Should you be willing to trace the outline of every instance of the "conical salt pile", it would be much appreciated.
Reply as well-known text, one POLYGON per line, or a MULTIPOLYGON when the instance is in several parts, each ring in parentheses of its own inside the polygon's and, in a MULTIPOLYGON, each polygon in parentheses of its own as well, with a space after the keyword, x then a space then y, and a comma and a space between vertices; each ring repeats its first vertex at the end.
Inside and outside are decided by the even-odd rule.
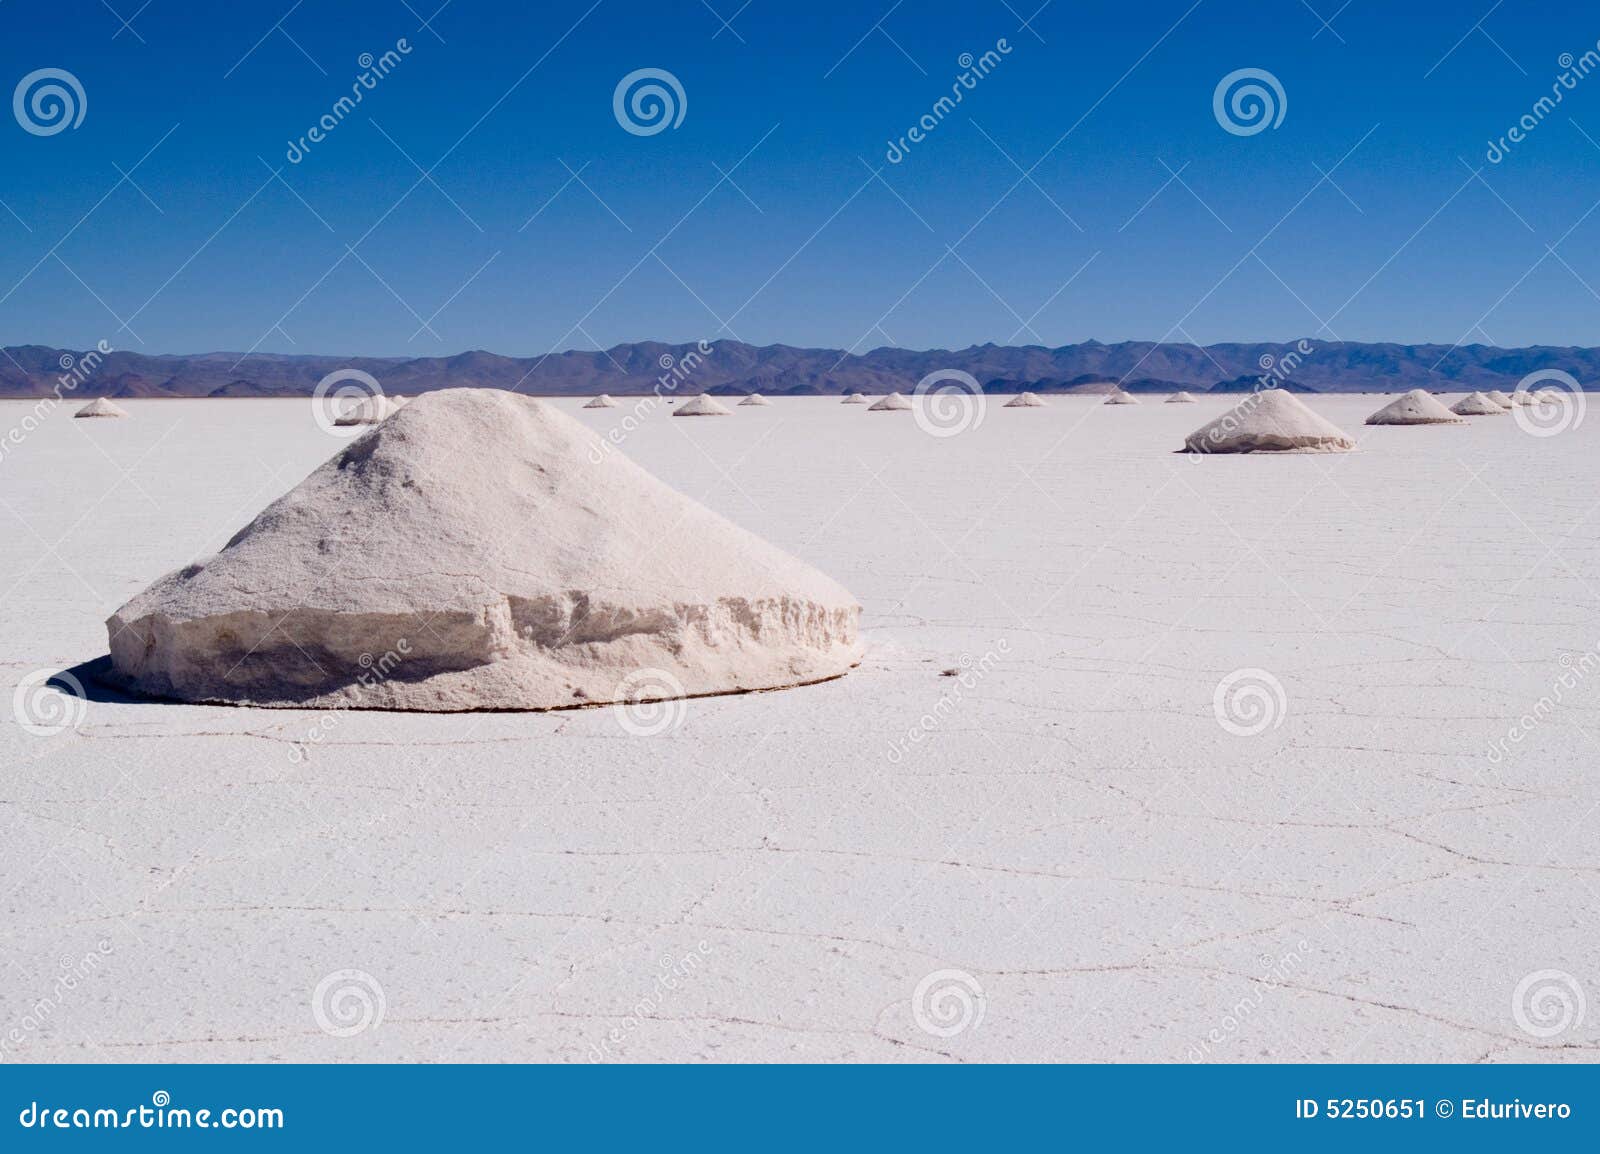
POLYGON ((1043 407, 1046 403, 1032 391, 1024 391, 1006 403, 1003 408, 1030 407, 1043 407))
POLYGON ((1188 436, 1185 441, 1185 450, 1193 453, 1332 452, 1349 451, 1355 447, 1354 441, 1328 421, 1314 412, 1296 397, 1281 389, 1273 388, 1247 395, 1233 409, 1188 436))
POLYGON ((1424 389, 1413 389, 1398 398, 1369 416, 1365 423, 1369 425, 1404 425, 1454 423, 1463 423, 1460 419, 1424 389))
POLYGON ((233 537, 220 553, 163 577, 108 619, 113 682, 148 694, 184 700, 264 705, 431 710, 536 709, 786 687, 841 675, 859 660, 858 604, 830 578, 661 483, 554 406, 501 389, 452 389, 432 392, 351 443, 233 537))
POLYGON ((842 404, 867 404, 867 399, 862 393, 852 393, 843 399, 842 404))
POLYGON ((731 410, 724 406, 709 394, 703 393, 695 396, 674 410, 673 416, 731 415, 731 410))
POLYGON ((1498 390, 1494 390, 1486 393, 1489 398, 1506 409, 1510 409, 1514 407, 1514 403, 1511 397, 1502 391, 1498 390))
POLYGON ((751 394, 739 402, 739 406, 770 406, 771 402, 760 394, 751 394))
POLYGON ((1104 403, 1110 405, 1129 405, 1141 403, 1137 398, 1119 388, 1108 394, 1104 403))
POLYGON ((618 402, 609 395, 603 393, 590 400, 582 406, 585 409, 591 409, 612 408, 619 407, 618 402))
POLYGON ((100 397, 88 402, 73 415, 78 418, 124 417, 128 415, 125 410, 105 397, 100 397))
POLYGON ((1463 416, 1486 415, 1502 415, 1506 410, 1482 392, 1474 392, 1451 407, 1450 412, 1463 416))
POLYGON ((397 411, 397 406, 384 394, 372 394, 343 410, 335 420, 333 425, 343 427, 380 423, 397 411))
POLYGON ((869 407, 868 412, 885 411, 910 411, 913 407, 911 402, 896 391, 883 397, 869 407))
POLYGON ((1524 389, 1519 389, 1510 394, 1513 406, 1534 404, 1533 391, 1524 389))
POLYGON ((1197 403, 1196 398, 1187 391, 1181 391, 1170 395, 1164 403, 1169 404, 1192 404, 1197 403))

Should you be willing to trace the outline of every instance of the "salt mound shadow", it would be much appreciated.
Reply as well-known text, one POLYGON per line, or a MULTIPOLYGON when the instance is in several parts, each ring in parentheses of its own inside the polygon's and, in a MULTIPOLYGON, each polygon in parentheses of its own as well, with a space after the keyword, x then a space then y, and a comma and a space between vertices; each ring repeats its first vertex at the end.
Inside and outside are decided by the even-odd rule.
POLYGON ((159 579, 108 619, 113 684, 158 697, 279 707, 339 707, 428 710, 549 709, 648 697, 689 696, 785 687, 840 676, 860 660, 859 605, 837 582, 666 486, 550 404, 492 388, 430 392, 344 448, 246 526, 216 555, 159 579), (648 691, 629 687, 641 670, 650 674, 648 691))

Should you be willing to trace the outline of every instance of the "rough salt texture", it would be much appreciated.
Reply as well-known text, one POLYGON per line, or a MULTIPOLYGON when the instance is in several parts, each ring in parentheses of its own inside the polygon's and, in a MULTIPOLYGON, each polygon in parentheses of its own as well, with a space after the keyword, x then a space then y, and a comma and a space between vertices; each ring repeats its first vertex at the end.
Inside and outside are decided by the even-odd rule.
POLYGON ((1458 424, 1462 421, 1424 389, 1413 389, 1376 411, 1365 420, 1368 425, 1458 424))
POLYGON ((1008 408, 1035 407, 1043 407, 1045 402, 1033 392, 1024 391, 1006 403, 1003 407, 1008 408))
POLYGON ((1249 453, 1268 452, 1289 453, 1350 451, 1356 443, 1338 428, 1309 408, 1294 395, 1281 389, 1274 388, 1249 394, 1229 411, 1189 435, 1185 440, 1185 451, 1196 453, 1249 453))
POLYGON ((460 389, 429 393, 343 450, 239 532, 218 555, 167 575, 120 609, 107 622, 115 679, 140 692, 183 700, 417 710, 548 709, 643 697, 667 697, 774 688, 839 676, 859 659, 858 605, 839 584, 659 482, 547 403, 496 390, 460 389))
MULTIPOLYGON (((624 730, 616 709, 538 714, 332 714, 94 699, 77 726, 48 737, 22 731, 10 706, 17 681, 101 651, 104 616, 158 574, 219 546, 252 508, 286 490, 330 452, 303 400, 127 401, 133 419, 89 445, 81 422, 47 420, 5 463, 6 499, 49 535, 1 534, 0 665, 0 1021, 6 1062, 417 1061, 1596 1061, 1600 1052, 1594 912, 1600 865, 1600 679, 1598 420, 1540 439, 1505 421, 1474 421, 1430 437, 1362 426, 1377 398, 1314 397, 1317 410, 1360 437, 1360 452, 1331 456, 1186 458, 1169 450, 1234 399, 1109 414, 1096 397, 1050 396, 1050 407, 936 440, 909 421, 863 422, 830 398, 777 399, 762 421, 673 422, 660 407, 626 438, 627 453, 655 475, 840 578, 863 602, 868 653, 850 676, 795 691, 686 701, 680 723, 652 737, 624 730), (1218 681, 1239 668, 1264 668, 1283 684, 1285 709, 1255 737, 1225 732, 1213 711, 1218 681), (1546 1038, 1519 1025, 1512 996, 1525 976, 1555 969, 1582 981, 1589 1012, 1546 1038), (939 970, 963 970, 983 989, 984 1017, 946 1038, 917 1025, 917 986, 939 970), (336 1036, 319 1028, 312 999, 328 977, 357 969, 383 992, 384 1018, 336 1036), (76 988, 52 995, 65 961, 104 957, 76 988), (13 1047, 8 1034, 46 997, 56 1006, 13 1047), (1560 693, 1518 743, 1507 733, 1560 693)), ((578 398, 557 403, 604 436, 633 411, 583 412, 578 398)), ((0 428, 32 409, 0 402, 0 428)))
POLYGON ((884 396, 869 407, 868 412, 895 411, 910 411, 913 407, 909 400, 896 391, 884 396))
POLYGON ((672 415, 677 417, 692 416, 731 415, 731 411, 709 394, 698 394, 674 410, 672 415))
MULTIPOLYGON (((1489 415, 1502 415, 1506 409, 1482 392, 1473 392, 1449 408, 1452 413, 1466 416, 1489 415)), ((1524 403, 1536 403, 1529 401, 1524 403)))
POLYGON ((91 401, 79 409, 73 416, 80 418, 93 418, 124 417, 128 416, 127 411, 104 396, 91 401))

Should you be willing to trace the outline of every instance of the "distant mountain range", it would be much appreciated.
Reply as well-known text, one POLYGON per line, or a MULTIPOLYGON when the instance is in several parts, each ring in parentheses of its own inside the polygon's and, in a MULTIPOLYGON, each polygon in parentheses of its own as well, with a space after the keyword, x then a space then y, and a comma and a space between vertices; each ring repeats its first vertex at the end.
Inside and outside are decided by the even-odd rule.
MULTIPOLYGON (((125 351, 107 353, 74 393, 126 397, 268 397, 309 395, 321 378, 338 369, 357 369, 375 376, 387 393, 408 395, 454 386, 500 387, 537 395, 636 394, 649 392, 660 378, 676 379, 676 392, 824 395, 908 391, 927 374, 943 369, 962 370, 992 392, 1105 392, 1116 382, 1134 392, 1247 391, 1263 378, 1300 392, 1341 392, 1507 388, 1535 369, 1563 369, 1588 386, 1600 379, 1600 348, 1414 345, 1300 341, 1288 343, 1167 344, 1154 342, 1084 343, 1053 348, 986 344, 953 351, 880 348, 858 355, 837 350, 718 341, 705 346, 645 341, 594 351, 571 350, 542 357, 508 357, 477 350, 449 357, 383 358, 264 354, 149 355, 125 351)), ((64 367, 86 355, 78 351, 26 345, 0 349, 0 397, 29 397, 50 393, 64 367)))

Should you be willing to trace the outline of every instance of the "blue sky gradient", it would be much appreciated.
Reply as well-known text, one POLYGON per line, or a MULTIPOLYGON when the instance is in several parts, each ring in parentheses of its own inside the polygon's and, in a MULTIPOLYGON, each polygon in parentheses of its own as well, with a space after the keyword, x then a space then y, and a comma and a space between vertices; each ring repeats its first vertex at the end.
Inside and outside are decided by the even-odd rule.
POLYGON ((65 68, 81 81, 88 103, 80 126, 42 137, 0 119, 0 344, 91 345, 99 340, 146 353, 221 350, 424 356, 482 348, 517 356, 647 339, 719 339, 851 348, 1163 339, 1196 341, 1322 339, 1598 345, 1600 334, 1600 74, 1584 77, 1496 164, 1484 154, 1600 36, 1600 11, 1577 3, 1423 4, 1161 0, 1141 4, 976 0, 966 3, 556 0, 534 4, 392 0, 217 4, 203 20, 174 0, 12 0, 0 7, 0 74, 8 91, 36 68, 65 68), (1226 73, 1249 66, 1272 72, 1287 94, 1282 124, 1248 137, 1225 132, 1212 113, 1213 88, 1226 73), (682 124, 648 137, 624 132, 612 112, 613 89, 626 73, 649 66, 672 72, 687 94, 682 124), (1012 51, 897 164, 884 151, 952 88, 962 52, 979 54, 1004 38, 1012 51), (284 154, 357 81, 362 53, 380 54, 404 37, 413 51, 297 164, 284 154))

